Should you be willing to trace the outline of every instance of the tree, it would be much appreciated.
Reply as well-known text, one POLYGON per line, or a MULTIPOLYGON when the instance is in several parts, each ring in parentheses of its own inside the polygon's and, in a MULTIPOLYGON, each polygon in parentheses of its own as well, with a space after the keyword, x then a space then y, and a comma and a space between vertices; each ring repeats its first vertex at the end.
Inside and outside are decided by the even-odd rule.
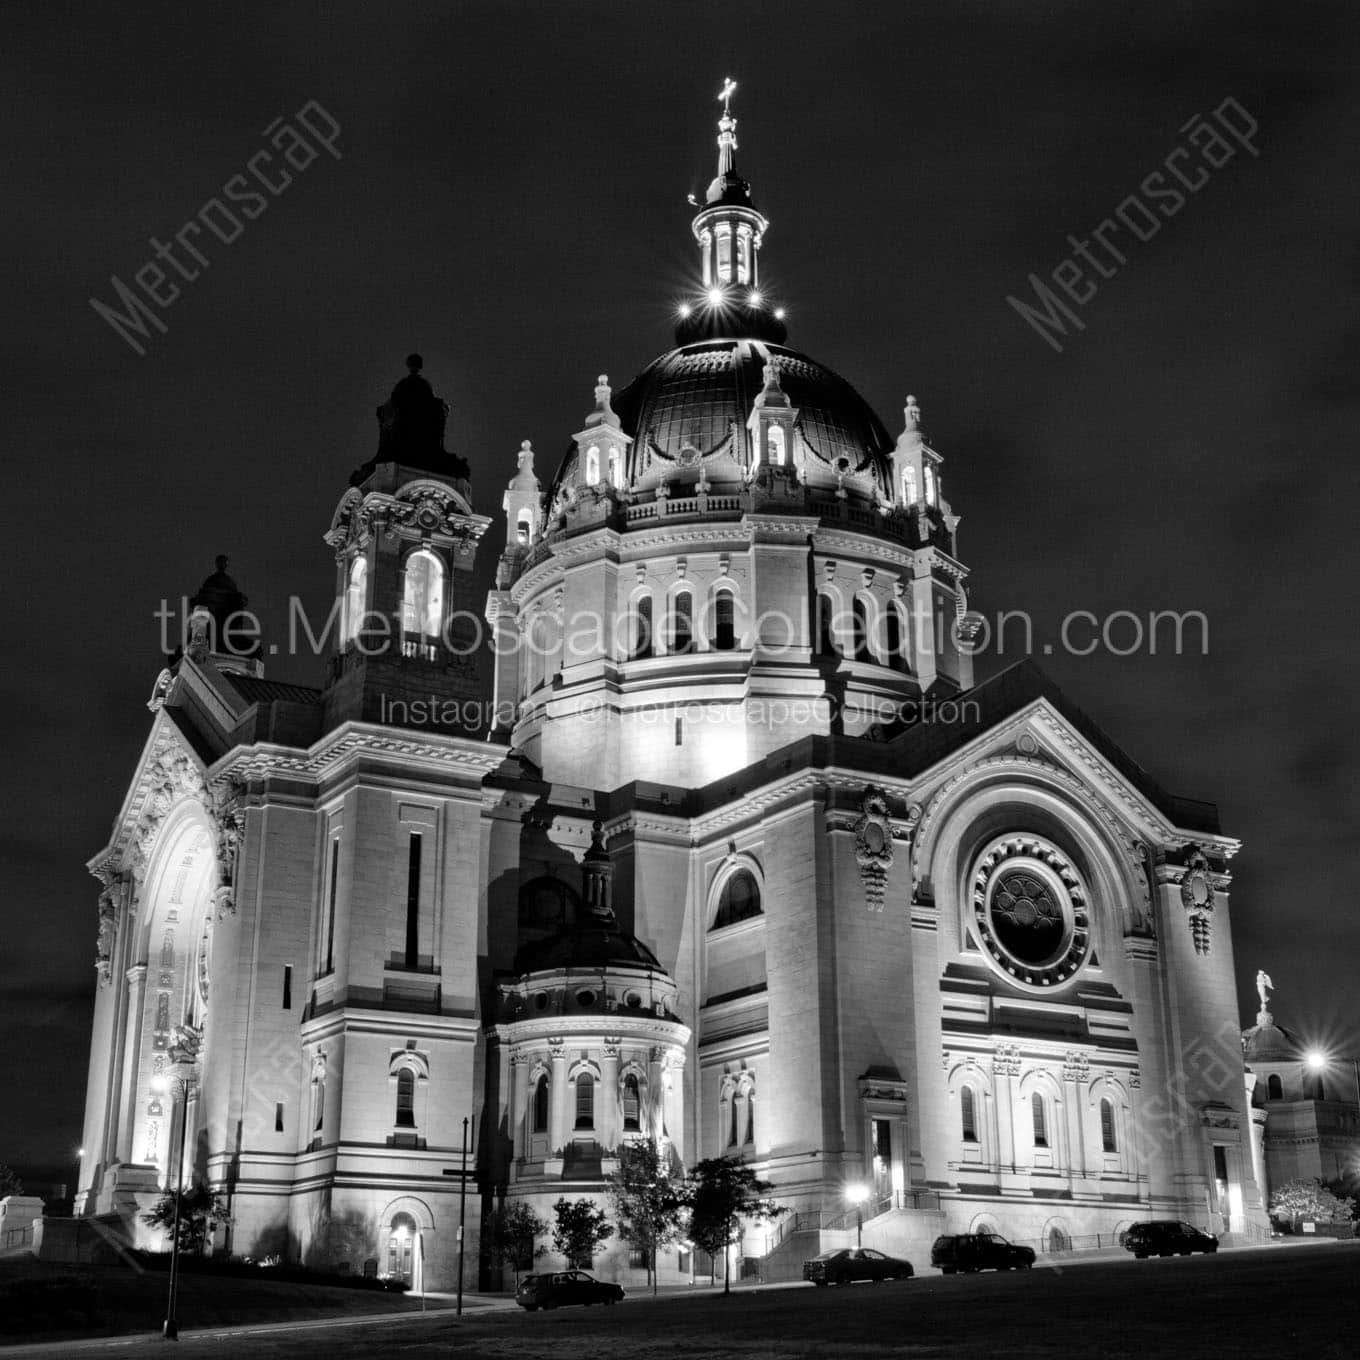
POLYGON ((22 1182, 19 1178, 7 1165, 0 1163, 0 1200, 12 1196, 22 1196, 24 1192, 22 1182))
POLYGON ((554 1206, 555 1224, 553 1231, 553 1247, 567 1258, 569 1264, 576 1268, 589 1268, 600 1245, 614 1235, 614 1228, 608 1223, 606 1213, 590 1200, 569 1201, 560 1197, 554 1206))
POLYGON ((524 1201, 516 1200, 495 1210, 489 1219, 489 1251, 493 1263, 499 1267, 512 1266, 518 1287, 520 1270, 529 1267, 535 1259, 546 1252, 547 1247, 536 1240, 548 1231, 548 1224, 524 1201))
POLYGON ((171 1231, 174 1223, 176 1198, 180 1200, 179 1231, 179 1251, 202 1255, 209 1232, 230 1221, 225 1205, 205 1185, 198 1185, 181 1192, 170 1192, 157 1201, 149 1211, 141 1215, 143 1221, 149 1225, 171 1231))
POLYGON ((1355 1201, 1350 1198, 1339 1198, 1323 1186, 1319 1180, 1306 1178, 1289 1181, 1279 1187, 1272 1196, 1269 1211, 1273 1217, 1290 1220, 1293 1225, 1304 1220, 1324 1222, 1347 1222, 1354 1216, 1355 1201))
POLYGON ((729 1246, 736 1239, 741 1219, 769 1220, 785 1213, 785 1208, 767 1197, 774 1185, 761 1179, 739 1157, 726 1156, 702 1160, 693 1167, 690 1191, 690 1238, 711 1257, 722 1253, 724 1260, 724 1294, 730 1294, 729 1246))
POLYGON ((684 1186, 672 1179, 669 1164, 653 1141, 637 1141, 621 1146, 619 1171, 610 1177, 610 1192, 617 1218, 619 1236, 643 1252, 653 1293, 657 1290, 656 1269, 656 1251, 678 1237, 687 1200, 684 1186))

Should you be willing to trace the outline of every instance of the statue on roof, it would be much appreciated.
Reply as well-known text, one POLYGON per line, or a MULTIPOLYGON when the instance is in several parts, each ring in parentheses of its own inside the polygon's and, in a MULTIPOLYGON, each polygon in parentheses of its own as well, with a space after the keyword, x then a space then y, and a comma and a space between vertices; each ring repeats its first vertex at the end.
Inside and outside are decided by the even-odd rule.
POLYGON ((1258 1025, 1265 1025, 1271 1023, 1271 1017, 1268 1005, 1270 994, 1274 988, 1273 982, 1269 975, 1263 970, 1258 970, 1256 977, 1256 986, 1260 1003, 1260 1009, 1257 1019, 1258 1025))

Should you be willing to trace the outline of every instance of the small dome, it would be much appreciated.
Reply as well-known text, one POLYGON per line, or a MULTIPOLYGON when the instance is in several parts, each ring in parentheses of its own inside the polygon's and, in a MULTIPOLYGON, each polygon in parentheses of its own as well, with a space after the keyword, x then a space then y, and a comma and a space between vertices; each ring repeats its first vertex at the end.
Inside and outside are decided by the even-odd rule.
POLYGON ((613 918, 582 912, 580 920, 563 928, 553 936, 524 945, 515 957, 514 971, 521 976, 546 971, 620 967, 664 971, 656 956, 613 918))
MULTIPOLYGON (((825 482, 834 487, 840 459, 849 473, 869 474, 876 489, 886 494, 890 485, 889 455, 894 443, 875 413, 847 381, 807 356, 783 346, 754 339, 725 339, 695 343, 669 352, 651 363, 629 386, 612 397, 622 430, 633 437, 630 481, 637 485, 647 468, 658 462, 680 462, 685 449, 708 456, 736 434, 732 450, 733 470, 751 465, 751 435, 746 423, 755 400, 765 386, 765 365, 774 362, 784 392, 798 413, 798 429, 812 452, 814 463, 824 464, 825 482)), ((577 452, 573 445, 554 478, 550 496, 574 468, 577 452)))
POLYGON ((1244 1059, 1248 1066, 1254 1063, 1272 1063, 1301 1061, 1304 1056, 1302 1047, 1293 1033, 1272 1023, 1254 1026, 1243 1033, 1243 1049, 1244 1059))

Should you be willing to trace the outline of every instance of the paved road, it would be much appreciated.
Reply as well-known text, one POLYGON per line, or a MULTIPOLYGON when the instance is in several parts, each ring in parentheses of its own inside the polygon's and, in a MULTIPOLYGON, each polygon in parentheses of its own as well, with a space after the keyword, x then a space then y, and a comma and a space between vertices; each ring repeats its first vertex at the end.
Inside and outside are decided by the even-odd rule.
MULTIPOLYGON (((344 1360, 355 1358, 497 1360, 875 1360, 879 1357, 1013 1357, 1017 1360, 1071 1360, 1072 1356, 1124 1360, 1173 1355, 1179 1360, 1351 1359, 1360 1352, 1360 1247, 1359 1243, 1225 1253, 1221 1256, 1106 1262, 1075 1269, 944 1278, 927 1269, 912 1282, 821 1291, 805 1286, 737 1291, 729 1300, 710 1294, 631 1299, 619 1307, 561 1310, 549 1314, 490 1309, 456 1318, 444 1310, 421 1317, 275 1327, 228 1335, 187 1331, 172 1349, 187 1360, 344 1360)), ((80 1346, 81 1357, 165 1355, 168 1342, 124 1338, 80 1346)), ((6 1360, 28 1349, 3 1350, 6 1360)))

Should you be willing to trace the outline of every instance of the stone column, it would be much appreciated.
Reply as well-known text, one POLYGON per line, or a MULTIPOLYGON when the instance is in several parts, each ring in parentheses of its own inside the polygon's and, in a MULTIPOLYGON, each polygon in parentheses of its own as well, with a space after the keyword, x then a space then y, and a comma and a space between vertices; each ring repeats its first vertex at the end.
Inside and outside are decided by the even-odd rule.
POLYGON ((525 1157, 527 1150, 525 1145, 526 1133, 529 1118, 528 1101, 528 1081, 530 1066, 528 1056, 517 1054, 511 1057, 512 1073, 511 1123, 513 1148, 512 1156, 517 1162, 525 1157))
POLYGON ((618 1039, 606 1038, 601 1063, 600 1091, 597 1098, 596 1117, 596 1135, 606 1155, 616 1152, 621 1139, 622 1123, 619 1094, 620 1057, 618 1039))
POLYGON ((560 1159, 570 1138, 571 1090, 566 1079, 567 1067, 565 1049, 559 1046, 551 1049, 550 1121, 551 1139, 550 1156, 560 1159))
POLYGON ((138 964, 126 970, 127 999, 124 1055, 122 1065, 122 1088, 115 1117, 118 1122, 115 1161, 131 1162, 136 1161, 134 1143, 138 1096, 139 1060, 144 1017, 144 992, 148 965, 138 964))
POLYGON ((1079 1055, 1069 1054, 1063 1066, 1064 1101, 1070 1174, 1073 1182, 1088 1175, 1084 1130, 1084 1116, 1085 1086, 1090 1073, 1086 1059, 1079 1055))

